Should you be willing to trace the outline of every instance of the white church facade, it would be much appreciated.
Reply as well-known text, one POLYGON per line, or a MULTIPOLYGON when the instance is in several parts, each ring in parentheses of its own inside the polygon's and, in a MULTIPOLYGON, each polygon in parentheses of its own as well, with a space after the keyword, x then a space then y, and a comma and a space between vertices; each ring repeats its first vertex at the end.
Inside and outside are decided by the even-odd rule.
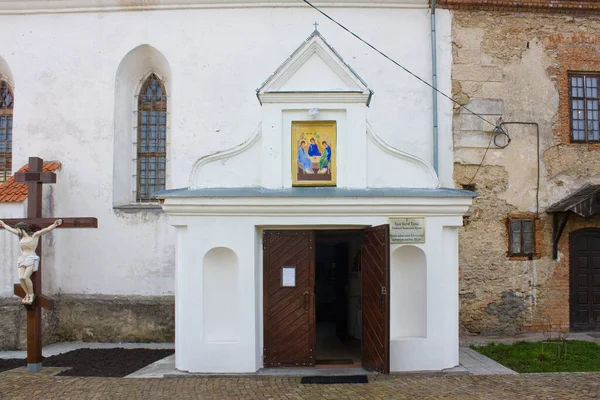
MULTIPOLYGON (((384 372, 446 369, 458 365, 458 230, 474 193, 453 189, 452 106, 448 100, 437 104, 437 140, 434 136, 432 89, 408 74, 303 3, 283 1, 274 5, 246 0, 223 3, 205 1, 102 2, 75 0, 67 2, 6 2, 0 5, 0 25, 8 27, 0 52, 0 79, 14 99, 10 110, 12 174, 34 156, 59 162, 58 183, 45 187, 46 215, 82 215, 98 217, 98 230, 52 232, 44 242, 44 292, 66 299, 55 324, 64 338, 68 329, 86 332, 85 340, 143 340, 168 324, 137 313, 145 304, 174 297, 174 326, 177 370, 204 373, 251 373, 263 368, 351 365, 384 372), (98 320, 70 315, 67 304, 86 314, 98 310, 98 320), (109 310, 115 301, 128 312, 114 313, 97 306, 100 298, 109 310), (105 322, 120 326, 106 332, 101 323, 105 322)), ((428 82, 432 74, 431 24, 426 0, 395 0, 369 3, 333 2, 325 11, 428 82)), ((438 89, 450 93, 451 17, 444 9, 436 13, 438 89)), ((9 303, 16 272, 17 245, 7 234, 1 234, 0 295, 9 303)), ((0 184, 0 219, 24 217, 26 200, 12 201, 1 189, 15 183, 0 184)))

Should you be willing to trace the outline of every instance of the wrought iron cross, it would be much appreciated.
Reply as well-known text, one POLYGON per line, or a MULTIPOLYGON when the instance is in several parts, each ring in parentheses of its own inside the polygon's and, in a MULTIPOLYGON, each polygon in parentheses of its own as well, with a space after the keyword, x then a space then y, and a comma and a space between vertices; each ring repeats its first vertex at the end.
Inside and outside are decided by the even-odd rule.
MULTIPOLYGON (((42 228, 50 226, 58 219, 63 219, 63 224, 57 228, 97 228, 97 218, 91 218, 42 218, 42 185, 48 183, 56 183, 56 174, 52 172, 43 172, 43 159, 35 157, 29 157, 28 172, 19 172, 14 175, 15 182, 28 185, 27 219, 6 219, 2 221, 13 227, 20 222, 26 222, 31 225, 35 224, 42 228)), ((54 309, 54 300, 42 294, 42 240, 40 240, 36 251, 40 258, 38 270, 32 274, 35 298, 33 304, 25 306, 27 310, 27 363, 29 372, 37 372, 41 371, 42 353, 42 308, 49 310, 54 309)), ((14 294, 24 298, 26 294, 20 284, 14 284, 14 294)))

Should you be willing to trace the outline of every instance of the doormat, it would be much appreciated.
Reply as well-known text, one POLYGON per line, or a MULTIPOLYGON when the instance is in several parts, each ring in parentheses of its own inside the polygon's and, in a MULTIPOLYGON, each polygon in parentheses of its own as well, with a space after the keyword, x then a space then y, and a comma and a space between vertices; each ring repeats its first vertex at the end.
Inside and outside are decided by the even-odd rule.
POLYGON ((301 382, 303 384, 345 384, 364 383, 368 383, 368 379, 366 375, 351 375, 347 376, 312 376, 302 377, 301 382))
POLYGON ((594 338, 600 339, 600 333, 588 333, 588 336, 590 336, 594 338))
POLYGON ((322 359, 320 360, 316 360, 316 364, 319 365, 350 365, 354 364, 353 360, 351 359, 322 359))

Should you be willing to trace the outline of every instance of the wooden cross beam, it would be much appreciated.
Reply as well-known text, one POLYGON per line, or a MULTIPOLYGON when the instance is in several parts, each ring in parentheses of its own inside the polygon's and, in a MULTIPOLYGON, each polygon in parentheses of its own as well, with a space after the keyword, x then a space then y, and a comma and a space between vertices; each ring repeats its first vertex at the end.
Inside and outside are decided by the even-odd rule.
MULTIPOLYGON (((19 172, 14 175, 15 182, 28 184, 27 218, 3 220, 6 224, 14 228, 17 223, 23 222, 45 228, 51 225, 58 219, 62 219, 63 223, 58 228, 98 228, 97 218, 42 218, 42 184, 56 183, 56 175, 52 172, 43 172, 43 160, 32 156, 29 160, 28 172, 19 172)), ((27 310, 27 355, 28 371, 37 372, 41 371, 42 351, 42 309, 54 309, 54 300, 42 294, 42 240, 40 240, 36 251, 40 259, 38 269, 31 277, 33 283, 35 298, 34 302, 25 306, 27 310)), ((20 297, 25 297, 26 293, 20 284, 14 284, 14 294, 20 297)))
MULTIPOLYGON (((60 218, 64 223, 55 229, 71 228, 96 228, 98 227, 96 218, 60 218)), ((42 228, 48 227, 54 223, 58 218, 32 218, 20 219, 3 219, 4 222, 13 227, 20 222, 26 222, 31 225, 36 225, 42 228)), ((2 229, 1 225, 0 229, 2 229)))

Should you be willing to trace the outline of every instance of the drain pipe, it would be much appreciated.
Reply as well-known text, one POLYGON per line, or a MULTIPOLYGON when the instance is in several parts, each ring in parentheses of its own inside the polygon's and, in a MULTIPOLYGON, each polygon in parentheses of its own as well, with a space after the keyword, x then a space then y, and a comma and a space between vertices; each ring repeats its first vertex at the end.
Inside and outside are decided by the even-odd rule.
POLYGON ((436 24, 435 20, 436 0, 431 0, 431 10, 430 14, 431 26, 432 68, 432 85, 434 89, 432 89, 433 128, 433 167, 436 173, 439 177, 438 168, 439 160, 438 149, 438 121, 437 88, 437 58, 436 35, 436 24))

